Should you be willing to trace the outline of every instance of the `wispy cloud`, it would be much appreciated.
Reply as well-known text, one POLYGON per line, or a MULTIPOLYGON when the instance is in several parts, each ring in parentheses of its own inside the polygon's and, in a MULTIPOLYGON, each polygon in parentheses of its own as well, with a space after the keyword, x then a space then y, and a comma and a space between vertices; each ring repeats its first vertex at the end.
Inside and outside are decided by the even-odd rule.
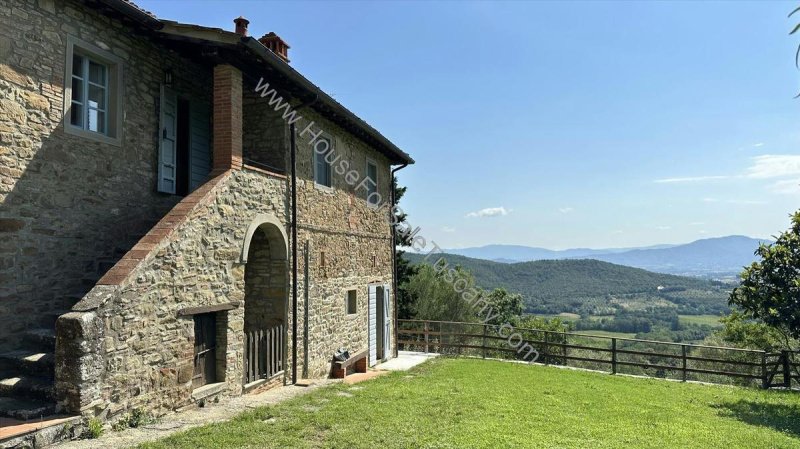
POLYGON ((796 176, 800 175, 800 155, 762 155, 753 158, 753 164, 747 170, 746 177, 756 179, 767 179, 784 177, 789 176, 796 176))
POLYGON ((575 210, 571 207, 561 207, 563 208, 559 208, 558 211, 563 214, 566 214, 574 211, 575 210))
POLYGON ((763 147, 765 144, 762 142, 760 142, 752 145, 754 146, 752 147, 756 148, 763 147))
POLYGON ((705 222, 701 222, 697 221, 699 222, 692 222, 688 224, 691 226, 700 226, 705 225, 705 222))
POLYGON ((453 233, 457 230, 456 229, 451 227, 445 226, 444 226, 441 228, 442 232, 449 233, 453 233))
POLYGON ((511 209, 507 209, 501 206, 497 207, 486 208, 473 212, 466 214, 466 217, 474 217, 481 218, 490 217, 503 216, 508 215, 511 211, 511 209))
POLYGON ((719 202, 718 198, 706 197, 701 200, 702 201, 708 203, 712 203, 719 202))
POLYGON ((722 180, 729 179, 731 176, 723 175, 713 175, 711 176, 682 177, 667 178, 657 179, 653 182, 658 183, 684 183, 701 182, 717 180, 722 180))
POLYGON ((800 194, 800 179, 789 179, 777 181, 772 184, 768 188, 771 192, 779 194, 800 194))
POLYGON ((671 228, 671 226, 667 226, 664 225, 660 226, 656 226, 656 229, 659 230, 665 231, 666 230, 670 230, 671 228))

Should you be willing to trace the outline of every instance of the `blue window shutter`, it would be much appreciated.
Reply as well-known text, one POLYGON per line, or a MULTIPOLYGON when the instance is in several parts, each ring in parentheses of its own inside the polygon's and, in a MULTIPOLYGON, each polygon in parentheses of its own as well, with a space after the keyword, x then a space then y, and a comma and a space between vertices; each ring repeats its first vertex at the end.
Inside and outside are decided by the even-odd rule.
POLYGON ((171 90, 162 85, 161 92, 160 124, 159 137, 158 178, 158 191, 168 193, 175 194, 176 190, 176 170, 177 156, 176 152, 177 110, 177 95, 171 90))

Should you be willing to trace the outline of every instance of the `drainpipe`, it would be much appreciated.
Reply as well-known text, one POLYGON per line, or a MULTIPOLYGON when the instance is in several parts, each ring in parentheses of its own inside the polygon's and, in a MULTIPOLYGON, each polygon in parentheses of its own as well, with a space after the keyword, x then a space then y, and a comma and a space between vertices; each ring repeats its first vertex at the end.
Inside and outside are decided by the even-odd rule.
POLYGON ((297 384, 297 298, 297 264, 297 208, 296 204, 297 196, 296 187, 297 183, 296 172, 296 131, 294 123, 290 124, 290 148, 291 182, 291 206, 292 260, 292 363, 292 384, 297 384))
MULTIPOLYGON (((297 322, 298 300, 297 289, 298 285, 297 240, 297 187, 296 154, 297 150, 296 143, 296 129, 293 122, 290 126, 290 154, 291 176, 291 212, 292 268, 292 384, 297 384, 297 354, 298 350, 297 333, 297 322)), ((313 104, 319 99, 316 95, 312 100, 302 103, 294 110, 298 111, 305 107, 313 104)), ((308 314, 307 306, 304 313, 308 314)))
MULTIPOLYGON (((398 333, 399 329, 398 322, 398 310, 397 293, 398 289, 397 282, 397 272, 396 259, 397 255, 395 233, 395 227, 392 225, 391 230, 392 260, 393 280, 393 300, 394 304, 393 311, 393 323, 395 339, 394 357, 398 357, 398 350, 399 346, 398 341, 398 333)), ((396 204, 395 191, 395 183, 396 185, 395 173, 404 168, 409 164, 405 163, 391 170, 391 178, 392 182, 390 195, 392 208, 390 209, 390 213, 393 213, 396 204)))

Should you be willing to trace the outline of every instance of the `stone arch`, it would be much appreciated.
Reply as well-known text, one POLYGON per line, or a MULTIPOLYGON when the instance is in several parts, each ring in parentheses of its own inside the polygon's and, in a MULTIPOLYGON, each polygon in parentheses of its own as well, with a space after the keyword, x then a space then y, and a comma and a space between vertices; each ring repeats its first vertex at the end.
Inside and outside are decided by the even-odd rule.
POLYGON ((240 263, 247 263, 249 250, 252 242, 253 235, 260 229, 267 233, 271 240, 277 239, 281 241, 281 245, 275 245, 274 251, 283 251, 274 255, 278 258, 287 259, 288 251, 288 238, 284 226, 277 217, 271 214, 259 214, 253 220, 247 229, 240 258, 240 263))

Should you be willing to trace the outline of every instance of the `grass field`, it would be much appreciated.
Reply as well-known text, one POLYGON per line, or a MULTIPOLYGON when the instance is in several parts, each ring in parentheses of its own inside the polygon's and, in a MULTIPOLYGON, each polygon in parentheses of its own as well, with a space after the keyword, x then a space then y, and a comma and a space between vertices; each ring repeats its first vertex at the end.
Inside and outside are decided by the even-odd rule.
POLYGON ((541 448, 800 448, 800 394, 793 393, 679 383, 660 380, 625 377, 539 366, 472 359, 442 359, 429 362, 406 373, 396 373, 353 386, 338 384, 272 407, 256 409, 228 422, 194 429, 141 448, 276 448, 280 447, 371 448, 495 448, 518 447, 541 448))
POLYGON ((679 321, 683 324, 690 324, 707 325, 717 327, 721 326, 720 319, 720 315, 679 315, 679 321))
POLYGON ((629 333, 609 331, 597 330, 582 330, 574 332, 586 335, 593 335, 611 337, 623 338, 627 338, 634 339, 637 334, 635 333, 629 333))

